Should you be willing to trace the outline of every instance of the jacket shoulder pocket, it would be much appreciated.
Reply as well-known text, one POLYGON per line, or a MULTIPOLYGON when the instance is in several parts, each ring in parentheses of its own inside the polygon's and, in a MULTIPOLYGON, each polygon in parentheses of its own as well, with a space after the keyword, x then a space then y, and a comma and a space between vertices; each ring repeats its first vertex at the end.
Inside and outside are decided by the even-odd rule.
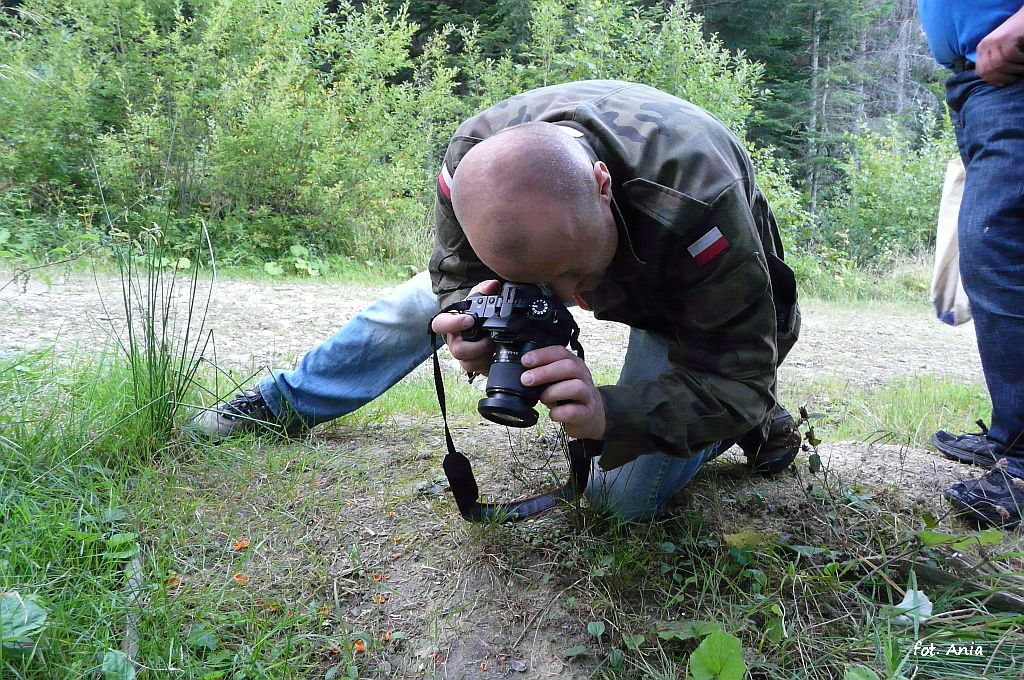
POLYGON ((642 178, 637 178, 623 183, 623 189, 632 206, 639 211, 663 225, 675 229, 695 224, 702 220, 709 208, 708 204, 671 188, 642 178))

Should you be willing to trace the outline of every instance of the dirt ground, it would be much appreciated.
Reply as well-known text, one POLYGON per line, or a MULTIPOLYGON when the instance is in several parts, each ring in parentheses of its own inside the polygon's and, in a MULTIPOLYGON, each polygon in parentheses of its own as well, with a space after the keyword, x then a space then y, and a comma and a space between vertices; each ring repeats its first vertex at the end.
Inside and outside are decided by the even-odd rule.
MULTIPOLYGON (((982 379, 972 323, 953 328, 940 323, 923 307, 910 309, 888 304, 850 306, 811 300, 804 302, 801 338, 780 371, 780 380, 806 380, 824 376, 846 379, 858 384, 878 384, 899 376, 927 373, 971 380, 982 379)), ((205 327, 212 331, 218 364, 235 368, 290 367, 307 350, 337 330, 346 320, 391 289, 387 288, 316 283, 220 279, 213 288, 205 327)), ((76 346, 95 348, 98 339, 112 341, 112 330, 123 327, 120 279, 115 276, 92 277, 79 273, 52 274, 49 283, 35 275, 26 283, 13 283, 0 290, 0 354, 56 344, 63 351, 76 346)), ((575 309, 589 363, 596 367, 618 365, 625 350, 628 328, 619 324, 595 321, 591 314, 575 309)), ((0 271, 0 287, 9 282, 11 273, 0 271)), ((210 290, 207 281, 200 298, 210 290)))
MULTIPOLYGON (((495 580, 511 558, 508 546, 471 554, 450 550, 452 539, 465 539, 466 531, 452 515, 435 459, 442 440, 436 425, 410 424, 387 432, 355 432, 345 427, 329 429, 306 445, 322 450, 330 463, 314 473, 316 493, 332 493, 332 484, 350 474, 350 456, 379 461, 375 473, 345 483, 362 514, 390 518, 395 495, 412 500, 403 523, 421 524, 419 549, 400 559, 388 537, 402 530, 390 519, 368 524, 359 539, 368 547, 380 542, 379 569, 389 570, 392 596, 385 612, 355 602, 349 614, 355 620, 382 615, 415 628, 425 594, 434 600, 434 616, 444 615, 446 633, 409 640, 412 661, 395 660, 395 673, 420 673, 424 659, 443 659, 439 677, 582 677, 559 659, 559 650, 586 640, 563 609, 556 582, 529 592, 495 580), (395 452, 398 444, 426 452, 413 462, 395 452), (484 676, 478 671, 482 659, 490 661, 495 672, 484 676), (440 587, 444 570, 456 577, 440 587)), ((866 386, 883 383, 896 377, 927 373, 973 381, 982 379, 972 324, 953 329, 936 321, 925 307, 909 308, 891 305, 839 305, 810 299, 805 305, 802 337, 781 371, 780 380, 805 381, 828 377, 866 386)), ((206 324, 214 332, 216 361, 244 373, 266 366, 287 367, 366 305, 388 292, 388 288, 295 282, 219 280, 213 290, 206 324)), ((0 354, 56 345, 60 354, 113 342, 112 330, 124 326, 119 278, 68 273, 46 282, 37 277, 0 289, 0 354)), ((948 462, 932 451, 855 441, 824 444, 819 451, 825 468, 868 495, 889 495, 902 507, 945 514, 940 492, 952 482, 978 475, 978 470, 948 462)), ((716 524, 732 532, 778 530, 780 517, 794 519, 807 493, 807 477, 788 473, 766 480, 742 472, 739 453, 731 452, 713 464, 677 501, 700 509, 716 524)), ((598 321, 577 310, 589 362, 597 368, 617 366, 625 349, 628 328, 598 321)), ((532 583, 557 567, 539 558, 514 565, 532 583)), ((478 474, 483 489, 502 493, 502 475, 486 468, 478 474)), ((352 573, 341 551, 330 569, 335 580, 352 573)), ((528 540, 531 531, 549 531, 539 522, 516 540, 528 540)), ((500 441, 504 429, 479 435, 500 441)), ((325 533, 325 550, 337 542, 325 533)), ((0 275, 0 287, 10 278, 0 275)))

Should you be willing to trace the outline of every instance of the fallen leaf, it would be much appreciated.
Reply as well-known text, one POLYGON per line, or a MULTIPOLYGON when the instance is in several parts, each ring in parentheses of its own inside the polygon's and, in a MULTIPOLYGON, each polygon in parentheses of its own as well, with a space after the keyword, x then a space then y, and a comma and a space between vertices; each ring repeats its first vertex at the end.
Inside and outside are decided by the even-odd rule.
POLYGON ((364 653, 366 650, 366 643, 361 639, 356 639, 354 642, 354 651, 358 653, 364 653))
POLYGON ((727 545, 732 548, 745 549, 767 548, 776 544, 778 536, 776 532, 754 531, 745 531, 723 535, 727 545))
POLYGON ((382 605, 386 603, 386 598, 383 594, 377 593, 374 597, 375 602, 380 605, 382 605))
POLYGON ((235 582, 242 586, 248 585, 250 581, 250 577, 244 573, 238 572, 232 577, 235 582))
POLYGON ((233 543, 232 547, 235 552, 241 552, 250 546, 250 539, 246 537, 242 537, 233 543))
POLYGON ((166 588, 170 590, 176 590, 180 586, 181 582, 181 578, 179 576, 175 575, 167 578, 163 582, 166 588))

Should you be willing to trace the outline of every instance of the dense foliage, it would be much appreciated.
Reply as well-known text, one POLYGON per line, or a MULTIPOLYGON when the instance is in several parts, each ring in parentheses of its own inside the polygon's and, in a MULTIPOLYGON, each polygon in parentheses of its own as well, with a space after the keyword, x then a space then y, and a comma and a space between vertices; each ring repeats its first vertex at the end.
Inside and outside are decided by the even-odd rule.
MULTIPOLYGON (((27 0, 5 10, 0 58, 0 253, 42 258, 74 249, 79 242, 107 241, 115 231, 134 233, 158 224, 172 243, 185 243, 200 221, 208 226, 221 261, 268 264, 268 271, 316 272, 323 257, 335 254, 421 266, 428 248, 434 176, 447 139, 460 120, 479 108, 526 88, 583 78, 621 78, 648 83, 706 107, 744 138, 765 126, 764 67, 726 48, 684 4, 633 5, 626 0, 591 0, 482 3, 479 12, 438 2, 397 7, 391 2, 233 0, 27 0)), ((844 229, 850 240, 886 238, 910 248, 929 238, 941 170, 941 148, 925 133, 916 147, 898 126, 892 132, 864 131, 843 142, 850 152, 836 167, 843 181, 828 210, 813 211, 790 176, 789 163, 769 146, 751 141, 760 176, 792 241, 807 248, 838 242, 822 233, 844 229), (870 154, 883 149, 921 155, 914 173, 872 173, 870 154), (877 197, 893 198, 883 210, 877 197)), ((877 256, 894 248, 877 243, 845 254, 877 256)))

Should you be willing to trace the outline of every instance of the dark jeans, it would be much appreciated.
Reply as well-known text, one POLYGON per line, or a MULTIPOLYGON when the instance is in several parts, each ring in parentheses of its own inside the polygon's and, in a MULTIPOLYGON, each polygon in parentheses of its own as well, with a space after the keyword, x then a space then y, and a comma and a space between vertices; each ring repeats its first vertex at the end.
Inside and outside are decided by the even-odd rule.
POLYGON ((975 323, 980 356, 993 407, 990 437, 1012 449, 1012 453, 1024 457, 1024 79, 1001 88, 982 81, 973 69, 950 77, 945 84, 959 150, 966 168, 966 182, 959 217, 959 240, 961 273, 975 323))

